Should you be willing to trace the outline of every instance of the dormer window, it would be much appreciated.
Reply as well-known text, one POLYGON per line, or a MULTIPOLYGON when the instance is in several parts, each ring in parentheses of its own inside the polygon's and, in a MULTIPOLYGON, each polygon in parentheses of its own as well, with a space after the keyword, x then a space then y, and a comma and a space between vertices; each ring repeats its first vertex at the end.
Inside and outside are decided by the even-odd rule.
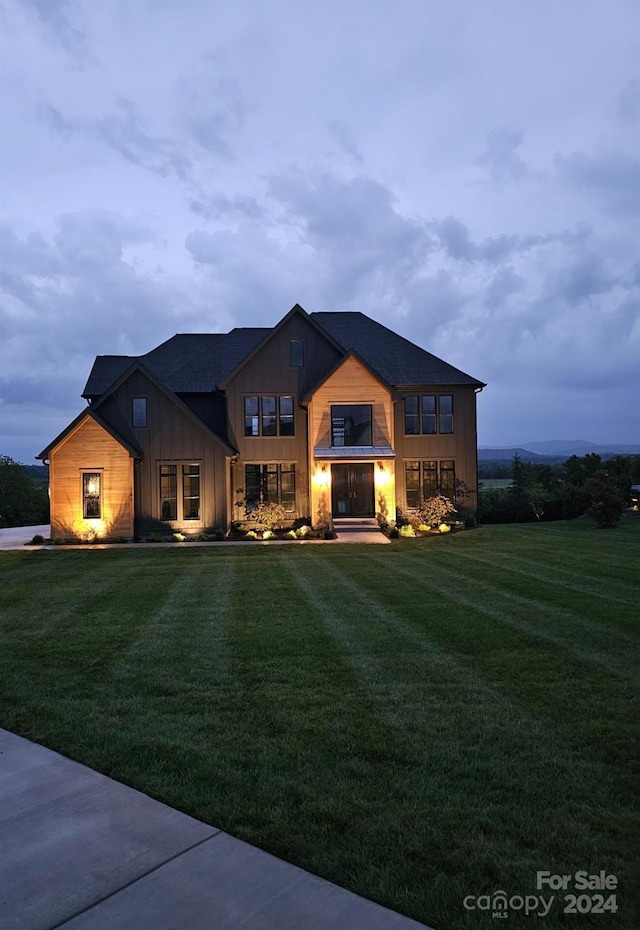
POLYGON ((301 339, 290 339, 290 367, 304 367, 304 341, 301 339))

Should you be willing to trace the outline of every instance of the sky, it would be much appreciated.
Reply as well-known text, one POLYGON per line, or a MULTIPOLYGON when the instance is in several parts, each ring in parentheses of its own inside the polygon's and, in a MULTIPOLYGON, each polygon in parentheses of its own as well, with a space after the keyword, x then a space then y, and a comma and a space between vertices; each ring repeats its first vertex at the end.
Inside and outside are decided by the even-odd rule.
POLYGON ((478 397, 479 444, 504 446, 560 438, 607 443, 640 442, 640 3, 617 0, 360 1, 346 0, 5 0, 0 12, 0 453, 28 463, 85 407, 81 394, 96 354, 143 354, 177 332, 225 332, 236 326, 273 326, 291 308, 361 311, 489 385, 478 397))

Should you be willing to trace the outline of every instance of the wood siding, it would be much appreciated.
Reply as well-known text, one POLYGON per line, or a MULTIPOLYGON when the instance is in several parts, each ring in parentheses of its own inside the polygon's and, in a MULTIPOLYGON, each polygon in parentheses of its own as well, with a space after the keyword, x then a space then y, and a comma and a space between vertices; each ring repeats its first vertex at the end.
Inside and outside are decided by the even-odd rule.
MULTIPOLYGON (((314 523, 325 521, 331 509, 331 470, 328 461, 315 460, 314 447, 331 447, 331 405, 336 404, 366 404, 372 407, 372 438, 374 446, 393 446, 394 426, 394 403, 388 388, 381 384, 356 358, 348 357, 317 390, 308 406, 309 438, 307 454, 312 465, 311 498, 311 512, 314 523)), ((395 519, 395 469, 393 460, 386 460, 377 464, 374 470, 375 510, 389 519, 395 519)), ((361 461, 376 461, 373 454, 368 455, 365 449, 361 461)))
POLYGON ((134 536, 133 491, 133 461, 128 451, 94 420, 88 417, 51 452, 50 459, 51 532, 53 538, 84 538, 93 533, 102 538, 129 537, 134 536), (102 511, 100 519, 83 519, 82 472, 98 472, 101 476, 101 497, 102 511))
POLYGON ((135 372, 100 409, 101 414, 123 435, 131 438, 144 454, 135 467, 135 503, 136 533, 143 534, 153 531, 165 532, 169 529, 191 534, 226 526, 225 450, 206 429, 202 427, 141 372, 135 372), (159 475, 160 464, 198 464, 200 468, 200 520, 161 521, 159 475), (147 426, 144 430, 131 428, 131 402, 133 397, 147 397, 147 426))
POLYGON ((448 394, 453 396, 454 432, 450 434, 404 435, 404 405, 402 401, 396 404, 395 437, 397 484, 396 493, 398 506, 404 510, 406 506, 405 460, 454 460, 456 480, 464 482, 469 493, 465 500, 460 499, 457 504, 461 517, 466 513, 475 513, 477 506, 477 443, 476 420, 476 394, 472 387, 432 385, 411 386, 407 385, 397 388, 403 396, 448 394))
POLYGON ((231 469, 233 508, 233 519, 242 520, 244 516, 245 464, 292 463, 296 466, 296 509, 291 519, 310 516, 307 423, 307 411, 298 404, 308 387, 319 381, 323 373, 335 365, 339 354, 322 335, 300 315, 293 315, 287 322, 229 382, 226 387, 229 442, 240 452, 231 469), (294 436, 244 437, 244 397, 249 396, 277 396, 292 395, 294 399, 294 436), (290 366, 290 339, 303 339, 305 352, 305 365, 299 368, 290 366))

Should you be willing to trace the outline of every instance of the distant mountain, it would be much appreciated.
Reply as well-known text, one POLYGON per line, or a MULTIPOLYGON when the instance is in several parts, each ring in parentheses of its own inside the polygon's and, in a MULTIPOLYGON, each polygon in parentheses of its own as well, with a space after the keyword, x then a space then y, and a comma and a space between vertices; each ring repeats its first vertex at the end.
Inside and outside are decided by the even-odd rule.
POLYGON ((548 440, 550 441, 528 442, 521 445, 528 451, 541 455, 564 456, 593 454, 608 455, 631 455, 640 454, 640 444, 612 444, 594 443, 581 440, 548 440))
MULTIPOLYGON (((512 460, 517 453, 523 461, 536 462, 543 462, 549 460, 550 456, 542 456, 521 447, 495 447, 493 448, 478 448, 478 459, 481 461, 499 461, 512 460)), ((557 457, 553 456, 554 461, 557 457)))
POLYGON ((573 455, 582 456, 588 454, 597 454, 606 459, 616 455, 640 455, 640 444, 598 444, 577 440, 554 440, 528 443, 517 447, 479 447, 478 452, 478 461, 499 461, 512 460, 516 453, 523 461, 534 462, 540 464, 564 461, 573 455))

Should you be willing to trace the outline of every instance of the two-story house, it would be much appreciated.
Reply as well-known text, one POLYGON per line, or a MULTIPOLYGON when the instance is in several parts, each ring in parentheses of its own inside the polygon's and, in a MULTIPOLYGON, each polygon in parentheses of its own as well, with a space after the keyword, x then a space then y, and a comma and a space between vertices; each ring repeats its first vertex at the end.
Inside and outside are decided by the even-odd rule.
POLYGON ((83 394, 89 405, 37 458, 50 461, 51 535, 61 537, 132 537, 163 529, 195 535, 245 518, 245 509, 265 500, 279 502, 293 520, 308 517, 314 525, 336 517, 385 515, 391 521, 398 509, 411 510, 437 491, 456 499, 461 512, 475 512, 477 479, 476 395, 485 385, 356 311, 307 313, 297 304, 274 328, 237 328, 226 334, 178 334, 143 356, 97 356, 83 394))

